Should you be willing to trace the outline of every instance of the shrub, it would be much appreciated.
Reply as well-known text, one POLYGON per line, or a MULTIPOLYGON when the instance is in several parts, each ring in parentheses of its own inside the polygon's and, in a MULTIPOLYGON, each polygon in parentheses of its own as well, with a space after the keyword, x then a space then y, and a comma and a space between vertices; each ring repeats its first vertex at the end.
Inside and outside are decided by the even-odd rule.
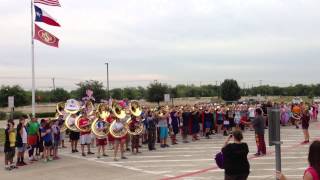
POLYGON ((4 120, 8 117, 7 116, 5 112, 0 112, 0 120, 4 120))

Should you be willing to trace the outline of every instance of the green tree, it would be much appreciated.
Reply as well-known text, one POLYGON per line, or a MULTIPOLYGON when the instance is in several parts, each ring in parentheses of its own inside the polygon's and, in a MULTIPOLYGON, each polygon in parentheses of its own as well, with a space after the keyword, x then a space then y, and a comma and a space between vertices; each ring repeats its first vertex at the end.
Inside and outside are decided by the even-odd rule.
POLYGON ((100 102, 102 98, 103 99, 107 99, 107 95, 106 90, 103 89, 103 83, 98 81, 92 80, 81 82, 77 84, 78 87, 79 88, 74 91, 71 92, 76 94, 75 95, 74 98, 79 99, 86 96, 86 90, 90 89, 93 91, 93 95, 96 100, 96 102, 100 102))
POLYGON ((241 97, 241 90, 239 86, 238 85, 237 81, 232 79, 226 79, 221 85, 221 96, 223 100, 228 101, 236 101, 240 99, 241 97))
POLYGON ((51 92, 51 102, 59 102, 68 100, 70 97, 70 96, 69 92, 62 88, 56 88, 56 89, 51 91, 50 94, 51 92))
POLYGON ((151 83, 147 88, 147 100, 151 102, 159 102, 164 100, 164 94, 165 94, 169 92, 169 88, 168 85, 160 83, 161 82, 153 82, 155 83, 151 83))
POLYGON ((120 88, 117 88, 110 90, 111 97, 115 99, 119 100, 123 99, 123 90, 120 88))
POLYGON ((0 106, 3 107, 7 107, 8 105, 8 96, 14 96, 15 100, 15 105, 16 107, 21 106, 27 105, 31 103, 31 98, 26 91, 21 88, 20 86, 16 85, 12 86, 1 86, 0 91, 0 106))

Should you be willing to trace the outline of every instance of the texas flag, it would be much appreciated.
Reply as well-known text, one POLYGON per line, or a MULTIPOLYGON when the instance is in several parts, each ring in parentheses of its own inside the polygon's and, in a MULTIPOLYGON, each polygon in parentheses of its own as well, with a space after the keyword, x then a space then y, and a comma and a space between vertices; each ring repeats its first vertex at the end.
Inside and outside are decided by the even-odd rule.
POLYGON ((36 16, 35 21, 40 22, 46 23, 46 24, 54 26, 59 26, 60 28, 60 24, 50 16, 50 15, 40 8, 36 6, 35 7, 35 12, 36 16))

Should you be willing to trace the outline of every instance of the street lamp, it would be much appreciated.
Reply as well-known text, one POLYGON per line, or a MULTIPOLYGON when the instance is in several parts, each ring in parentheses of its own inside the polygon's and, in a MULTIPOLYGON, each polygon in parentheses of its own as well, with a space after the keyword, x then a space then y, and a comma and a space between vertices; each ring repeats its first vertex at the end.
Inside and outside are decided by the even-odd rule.
POLYGON ((107 93, 109 99, 110 97, 109 84, 109 64, 107 61, 105 64, 107 68, 107 93))

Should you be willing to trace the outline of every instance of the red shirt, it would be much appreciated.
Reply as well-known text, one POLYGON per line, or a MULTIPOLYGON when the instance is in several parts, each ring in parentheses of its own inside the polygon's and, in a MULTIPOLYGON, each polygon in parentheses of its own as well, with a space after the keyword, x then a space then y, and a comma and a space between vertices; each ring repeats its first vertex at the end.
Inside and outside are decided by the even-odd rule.
MULTIPOLYGON (((89 124, 89 119, 87 118, 81 118, 79 121, 79 127, 81 128, 89 124)), ((88 134, 92 133, 89 131, 87 132, 80 132, 80 135, 88 134)))

